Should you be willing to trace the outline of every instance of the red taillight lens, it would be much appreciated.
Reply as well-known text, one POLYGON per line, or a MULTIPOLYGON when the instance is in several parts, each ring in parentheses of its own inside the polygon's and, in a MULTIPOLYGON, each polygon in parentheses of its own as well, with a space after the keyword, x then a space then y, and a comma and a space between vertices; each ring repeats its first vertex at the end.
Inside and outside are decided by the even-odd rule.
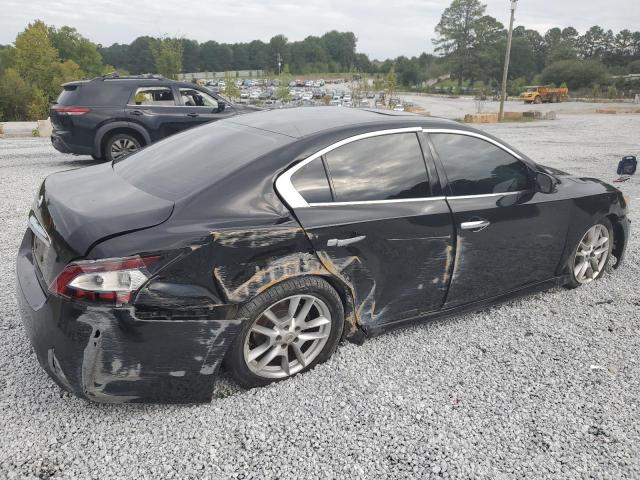
POLYGON ((53 106, 53 110, 60 115, 65 115, 74 116, 83 115, 91 111, 91 109, 87 107, 63 106, 53 106))
POLYGON ((53 293, 68 298, 96 302, 116 304, 125 304, 130 302, 133 295, 150 277, 148 267, 159 260, 160 256, 151 256, 147 257, 133 256, 135 257, 115 258, 92 261, 80 261, 69 264, 56 278, 48 288, 53 293))

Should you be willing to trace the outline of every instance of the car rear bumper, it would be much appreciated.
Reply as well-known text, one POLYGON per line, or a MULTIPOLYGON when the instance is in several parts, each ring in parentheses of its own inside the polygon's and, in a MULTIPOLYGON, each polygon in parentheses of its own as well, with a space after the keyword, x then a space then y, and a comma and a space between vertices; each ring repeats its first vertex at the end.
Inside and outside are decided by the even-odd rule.
POLYGON ((67 132, 63 131, 53 131, 51 136, 51 140, 53 147, 57 150, 62 153, 68 153, 80 155, 89 155, 93 154, 93 147, 89 146, 77 145, 70 142, 68 138, 67 132))
POLYGON ((57 384, 80 397, 93 401, 115 403, 130 402, 186 403, 210 401, 217 370, 240 325, 240 320, 138 320, 132 307, 124 308, 93 307, 45 293, 36 272, 31 251, 32 234, 28 230, 21 245, 17 260, 17 296, 22 320, 40 364, 57 384))

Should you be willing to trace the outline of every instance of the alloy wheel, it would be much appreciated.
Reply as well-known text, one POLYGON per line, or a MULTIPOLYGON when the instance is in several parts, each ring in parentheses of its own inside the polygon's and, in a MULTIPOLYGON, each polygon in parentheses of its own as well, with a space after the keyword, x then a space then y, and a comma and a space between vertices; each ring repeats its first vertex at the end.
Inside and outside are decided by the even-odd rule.
POLYGON ((588 283, 596 279, 600 274, 604 268, 608 259, 610 239, 609 230, 604 225, 598 224, 592 227, 586 232, 577 248, 574 263, 574 274, 577 281, 582 284, 588 283))
POLYGON ((325 302, 313 295, 294 295, 281 300, 267 308, 253 323, 244 340, 244 359, 249 369, 256 375, 266 378, 285 378, 299 372, 312 363, 322 351, 328 340, 332 326, 330 310, 325 302))
POLYGON ((114 141, 111 145, 110 151, 111 153, 111 157, 115 160, 119 159, 134 152, 138 150, 138 146, 135 142, 130 139, 126 138, 119 138, 114 141))

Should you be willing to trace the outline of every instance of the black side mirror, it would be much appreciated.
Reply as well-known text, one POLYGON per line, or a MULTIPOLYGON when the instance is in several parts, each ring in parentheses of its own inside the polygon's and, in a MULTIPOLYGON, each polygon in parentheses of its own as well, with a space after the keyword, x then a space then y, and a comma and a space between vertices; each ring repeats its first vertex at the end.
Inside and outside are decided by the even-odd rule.
POLYGON ((536 181, 537 190, 542 193, 548 194, 554 192, 556 187, 557 181, 552 175, 545 173, 541 172, 537 172, 535 177, 536 181))
POLYGON ((225 102, 220 100, 218 100, 218 107, 217 112, 220 113, 224 111, 226 106, 225 102))

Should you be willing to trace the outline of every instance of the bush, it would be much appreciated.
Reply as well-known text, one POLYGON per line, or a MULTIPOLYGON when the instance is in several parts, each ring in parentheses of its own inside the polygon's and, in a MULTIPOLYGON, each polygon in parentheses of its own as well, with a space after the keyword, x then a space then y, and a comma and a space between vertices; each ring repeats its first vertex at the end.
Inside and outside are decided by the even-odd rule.
POLYGON ((627 73, 632 74, 640 74, 640 59, 632 62, 627 66, 627 73))
POLYGON ((22 121, 30 119, 30 113, 29 108, 36 94, 36 89, 30 86, 19 74, 15 68, 8 68, 0 76, 0 109, 3 113, 1 120, 6 121, 22 121))
POLYGON ((576 89, 593 86, 595 84, 602 83, 607 80, 608 74, 606 69, 603 64, 597 61, 589 60, 563 60, 553 63, 546 67, 542 73, 542 80, 544 84, 553 83, 557 84, 566 83, 570 89, 576 89))

